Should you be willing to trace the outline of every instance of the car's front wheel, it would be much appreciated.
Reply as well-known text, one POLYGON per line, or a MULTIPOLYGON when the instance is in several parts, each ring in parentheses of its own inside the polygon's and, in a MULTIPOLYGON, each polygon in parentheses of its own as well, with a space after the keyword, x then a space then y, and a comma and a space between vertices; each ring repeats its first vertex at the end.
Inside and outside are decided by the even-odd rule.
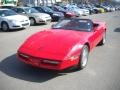
POLYGON ((30 20, 30 25, 32 26, 36 24, 36 23, 35 19, 31 17, 30 20))
POLYGON ((82 48, 81 56, 80 54, 80 59, 78 65, 78 69, 84 69, 86 67, 88 60, 89 53, 89 49, 87 45, 83 45, 85 46, 82 48))
POLYGON ((1 25, 2 32, 3 31, 9 31, 9 26, 6 22, 2 22, 1 25))

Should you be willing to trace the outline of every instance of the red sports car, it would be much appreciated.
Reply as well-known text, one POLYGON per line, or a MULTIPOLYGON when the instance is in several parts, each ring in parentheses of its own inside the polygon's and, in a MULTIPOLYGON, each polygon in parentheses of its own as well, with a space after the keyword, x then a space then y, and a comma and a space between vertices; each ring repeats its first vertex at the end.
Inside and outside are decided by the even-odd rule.
POLYGON ((51 29, 44 30, 37 33, 28 38, 22 45, 18 50, 17 55, 20 60, 27 64, 29 64, 38 67, 48 69, 59 70, 63 70, 70 67, 75 66, 77 66, 78 69, 82 69, 86 67, 88 59, 89 53, 94 47, 99 44, 102 45, 105 43, 106 37, 106 22, 94 21, 87 19, 69 18, 65 18, 67 19, 60 20, 57 24, 53 25, 51 29))

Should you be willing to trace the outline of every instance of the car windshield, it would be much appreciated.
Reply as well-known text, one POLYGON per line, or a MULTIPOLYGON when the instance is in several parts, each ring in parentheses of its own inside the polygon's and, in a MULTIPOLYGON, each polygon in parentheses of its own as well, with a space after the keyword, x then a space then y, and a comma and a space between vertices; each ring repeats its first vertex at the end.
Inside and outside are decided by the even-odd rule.
POLYGON ((55 7, 61 11, 65 11, 65 9, 59 6, 57 6, 55 7))
POLYGON ((52 26, 54 27, 51 28, 56 29, 57 29, 60 30, 58 29, 71 30, 84 31, 91 31, 92 29, 92 21, 84 19, 64 19, 60 21, 56 24, 52 26))
POLYGON ((8 16, 17 15, 17 13, 12 10, 0 10, 0 16, 5 17, 3 16, 8 16))
POLYGON ((24 8, 24 10, 28 13, 39 13, 39 11, 35 10, 37 9, 31 8, 24 8))
POLYGON ((42 8, 47 12, 53 12, 53 10, 48 7, 44 6, 42 8))
POLYGON ((81 9, 79 7, 75 6, 71 7, 68 8, 77 9, 81 9))

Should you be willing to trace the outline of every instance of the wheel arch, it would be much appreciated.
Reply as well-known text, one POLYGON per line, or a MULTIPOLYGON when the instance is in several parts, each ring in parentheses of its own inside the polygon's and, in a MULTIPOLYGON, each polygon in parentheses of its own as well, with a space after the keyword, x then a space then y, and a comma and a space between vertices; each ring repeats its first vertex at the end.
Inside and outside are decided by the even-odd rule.
POLYGON ((7 23, 8 24, 6 21, 2 21, 1 23, 1 27, 3 23, 7 23))
POLYGON ((87 45, 88 47, 89 52, 90 50, 90 45, 87 41, 84 45, 87 45))
POLYGON ((1 21, 0 26, 2 29, 2 24, 5 23, 7 24, 10 29, 10 26, 8 22, 6 21, 1 21))
POLYGON ((29 17, 30 20, 31 18, 35 20, 35 18, 33 17, 29 17))
POLYGON ((2 31, 6 31, 5 32, 10 30, 10 26, 8 22, 7 21, 3 21, 0 23, 0 27, 2 31), (3 23, 4 25, 5 23, 7 28, 6 29, 3 27, 3 23))
MULTIPOLYGON (((32 19, 34 20, 34 24, 36 24, 37 21, 36 21, 35 17, 29 17, 29 20, 32 19)), ((30 22, 31 24, 31 21, 30 22)))

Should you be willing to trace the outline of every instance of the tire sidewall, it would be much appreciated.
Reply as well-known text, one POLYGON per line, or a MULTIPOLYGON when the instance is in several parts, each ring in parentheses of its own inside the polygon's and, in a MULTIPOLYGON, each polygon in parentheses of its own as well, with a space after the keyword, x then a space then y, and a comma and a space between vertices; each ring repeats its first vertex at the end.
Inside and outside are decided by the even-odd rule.
POLYGON ((100 45, 104 45, 106 42, 106 32, 105 32, 102 37, 102 40, 97 44, 100 45))
POLYGON ((84 45, 84 47, 82 49, 80 57, 79 65, 79 69, 84 69, 87 65, 89 53, 89 50, 87 45, 84 45), (83 67, 83 60, 82 59, 83 55, 85 48, 87 52, 87 57, 86 55, 87 60, 85 65, 83 67))
POLYGON ((102 45, 103 43, 103 46, 106 42, 106 31, 103 35, 102 45))
POLYGON ((6 32, 9 31, 9 26, 7 22, 3 22, 2 21, 1 26, 2 31, 6 32), (4 26, 5 24, 7 28, 5 31, 4 26))

